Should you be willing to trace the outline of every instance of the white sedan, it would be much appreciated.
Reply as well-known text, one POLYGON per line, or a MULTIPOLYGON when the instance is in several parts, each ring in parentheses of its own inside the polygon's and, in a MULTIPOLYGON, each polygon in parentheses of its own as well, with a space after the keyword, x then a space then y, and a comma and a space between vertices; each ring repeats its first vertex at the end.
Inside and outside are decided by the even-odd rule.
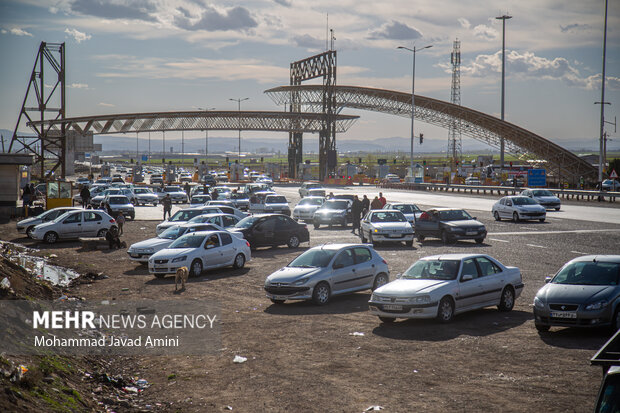
POLYGON ((167 248, 153 254, 148 261, 149 272, 162 279, 166 274, 176 273, 177 269, 184 266, 189 268, 191 276, 199 276, 204 269, 209 269, 230 266, 236 269, 241 268, 251 259, 250 245, 248 241, 234 236, 226 231, 202 231, 182 236, 176 240, 167 248))
POLYGON ((413 246, 414 230, 403 213, 397 210, 385 210, 381 209, 368 212, 361 222, 360 236, 362 243, 368 242, 374 244, 380 242, 405 242, 407 246, 413 246))
POLYGON ((437 318, 440 322, 449 323, 456 314, 489 306, 498 306, 499 311, 511 311, 516 300, 520 295, 524 287, 520 270, 516 267, 507 267, 488 255, 480 254, 444 254, 422 258, 406 270, 398 279, 383 286, 374 291, 369 302, 370 313, 378 316, 382 322, 392 322, 397 318, 437 318))
POLYGON ((539 220, 540 222, 544 222, 546 218, 546 208, 541 205, 533 199, 525 196, 506 196, 497 201, 492 207, 492 213, 496 221, 500 221, 502 218, 511 219, 515 222, 519 222, 521 220, 539 220))

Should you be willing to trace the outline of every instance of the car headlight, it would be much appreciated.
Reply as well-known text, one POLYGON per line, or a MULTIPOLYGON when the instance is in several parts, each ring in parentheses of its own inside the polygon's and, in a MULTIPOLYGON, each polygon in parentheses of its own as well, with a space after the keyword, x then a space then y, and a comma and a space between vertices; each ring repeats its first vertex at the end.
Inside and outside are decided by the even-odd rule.
POLYGON ((421 296, 416 296, 409 298, 409 302, 413 304, 427 304, 431 302, 431 299, 429 295, 419 295, 421 296))
POLYGON ((605 300, 603 300, 598 302, 590 304, 585 307, 585 310, 590 310, 588 311, 595 310, 600 310, 604 308, 608 305, 608 302, 605 300))
POLYGON ((534 303, 533 303, 535 307, 540 309, 544 309, 545 306, 543 302, 537 297, 534 298, 534 303))
POLYGON ((485 227, 483 226, 481 227, 479 227, 478 230, 481 231, 485 231, 485 227))
POLYGON ((142 250, 144 251, 142 252, 146 253, 150 253, 150 254, 154 253, 154 249, 152 248, 146 248, 142 250))
POLYGON ((310 277, 305 277, 299 280, 294 282, 294 285, 299 286, 304 284, 308 281, 310 277))
POLYGON ((187 259, 187 256, 182 256, 180 257, 175 258, 170 262, 174 263, 184 261, 187 259))

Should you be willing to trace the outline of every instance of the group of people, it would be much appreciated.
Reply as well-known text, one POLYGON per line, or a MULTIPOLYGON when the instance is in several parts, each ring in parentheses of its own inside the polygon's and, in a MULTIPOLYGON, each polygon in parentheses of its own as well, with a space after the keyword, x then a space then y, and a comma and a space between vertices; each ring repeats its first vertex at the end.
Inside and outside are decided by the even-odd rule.
POLYGON ((381 192, 371 202, 369 198, 365 195, 362 196, 364 197, 360 200, 356 194, 353 201, 351 206, 352 222, 352 233, 356 233, 356 230, 360 231, 360 222, 362 217, 370 210, 382 209, 385 205, 388 202, 381 192))

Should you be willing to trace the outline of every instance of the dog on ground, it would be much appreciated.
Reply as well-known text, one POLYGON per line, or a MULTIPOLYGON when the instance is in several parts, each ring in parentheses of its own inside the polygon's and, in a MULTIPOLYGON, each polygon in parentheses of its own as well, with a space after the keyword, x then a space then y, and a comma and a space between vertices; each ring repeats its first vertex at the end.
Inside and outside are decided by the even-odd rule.
POLYGON ((188 278, 189 272, 188 267, 185 266, 178 268, 175 275, 175 291, 177 291, 177 289, 179 281, 181 282, 181 289, 185 291, 185 283, 188 278))
POLYGON ((118 234, 118 230, 117 228, 113 226, 106 232, 105 237, 105 238, 108 243, 110 249, 118 248, 118 249, 122 248, 125 243, 120 241, 120 238, 118 234))

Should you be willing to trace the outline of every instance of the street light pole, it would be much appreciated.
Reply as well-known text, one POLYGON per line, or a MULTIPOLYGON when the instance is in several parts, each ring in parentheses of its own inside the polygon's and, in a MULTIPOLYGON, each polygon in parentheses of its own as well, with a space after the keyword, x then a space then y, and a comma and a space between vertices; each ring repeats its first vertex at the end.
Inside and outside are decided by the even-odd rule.
POLYGON ((239 98, 237 99, 231 98, 228 100, 235 101, 238 103, 239 120, 238 149, 238 161, 240 165, 241 163, 241 129, 240 108, 240 104, 242 101, 249 100, 248 96, 245 98, 239 98))
POLYGON ((605 149, 604 144, 605 138, 604 123, 605 125, 604 114, 604 105, 609 103, 605 101, 606 66, 606 42, 607 20, 608 0, 605 0, 604 25, 603 50, 602 61, 602 72, 601 95, 601 100, 599 103, 601 104, 600 121, 600 143, 599 154, 598 177, 598 182, 602 191, 602 186, 604 163, 604 155, 605 149))
MULTIPOLYGON (((208 121, 206 117, 205 118, 205 165, 207 165, 207 171, 208 169, 208 121)), ((200 107, 197 109, 207 112, 210 110, 215 110, 215 108, 200 108, 200 107)))
POLYGON ((406 50, 412 52, 412 86, 411 109, 411 131, 410 154, 410 170, 411 178, 414 179, 414 134, 415 104, 415 66, 416 52, 433 47, 430 45, 417 49, 414 45, 413 49, 407 47, 401 46, 396 48, 406 50))
MULTIPOLYGON (((503 35, 502 46, 502 69, 501 92, 501 120, 504 121, 505 112, 504 107, 505 109, 504 101, 505 103, 505 24, 507 19, 511 19, 513 17, 506 15, 495 17, 499 20, 502 20, 503 29, 502 31, 503 35)), ((500 173, 502 173, 504 166, 504 162, 505 144, 503 134, 500 138, 500 173)))

